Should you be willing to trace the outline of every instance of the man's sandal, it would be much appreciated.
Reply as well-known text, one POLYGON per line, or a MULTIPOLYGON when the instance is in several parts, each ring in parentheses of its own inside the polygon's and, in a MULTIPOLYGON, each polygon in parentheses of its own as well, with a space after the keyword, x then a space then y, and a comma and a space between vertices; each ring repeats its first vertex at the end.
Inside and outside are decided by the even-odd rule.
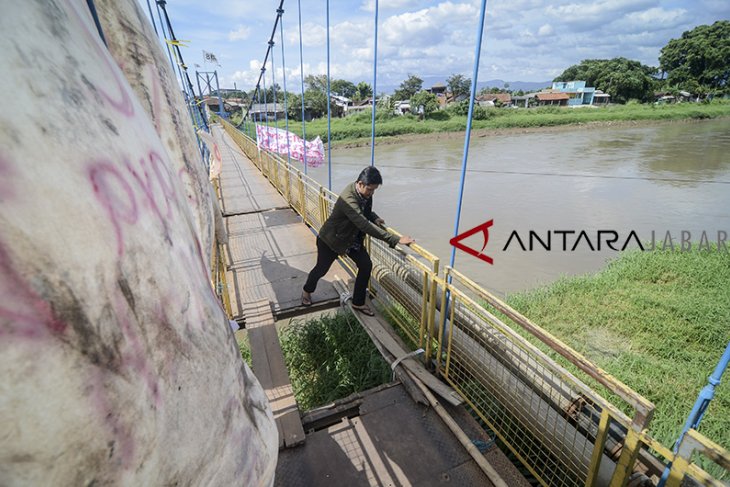
POLYGON ((359 306, 353 305, 351 305, 352 309, 353 309, 367 316, 375 316, 375 313, 366 305, 359 306))

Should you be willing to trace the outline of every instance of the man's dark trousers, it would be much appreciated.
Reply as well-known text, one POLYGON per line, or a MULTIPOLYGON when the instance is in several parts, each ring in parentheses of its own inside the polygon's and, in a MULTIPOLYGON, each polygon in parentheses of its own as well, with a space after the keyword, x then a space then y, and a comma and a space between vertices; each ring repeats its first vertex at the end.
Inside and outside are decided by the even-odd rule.
MULTIPOLYGON (((355 282, 352 304, 356 306, 361 306, 365 304, 367 286, 372 270, 372 262, 367 252, 362 245, 358 250, 350 250, 347 255, 354 261, 358 268, 358 271, 355 282)), ((338 256, 324 241, 323 242, 318 236, 316 241, 318 252, 316 265, 310 272, 306 283, 303 288, 305 292, 312 293, 315 291, 318 282, 328 271, 338 256)))

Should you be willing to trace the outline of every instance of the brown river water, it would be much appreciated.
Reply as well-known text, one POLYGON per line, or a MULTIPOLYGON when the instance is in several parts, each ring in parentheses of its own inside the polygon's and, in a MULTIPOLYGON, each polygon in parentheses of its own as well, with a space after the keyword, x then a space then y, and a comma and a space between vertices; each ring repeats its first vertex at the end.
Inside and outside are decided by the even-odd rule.
MULTIPOLYGON (((691 243, 695 251, 704 234, 710 243, 729 235, 726 245, 730 248, 730 118, 710 121, 665 123, 635 126, 566 129, 472 137, 471 141, 459 230, 463 232, 492 219, 485 254, 493 259, 493 265, 457 249, 454 267, 499 296, 548 284, 564 275, 576 275, 597 271, 619 254, 606 243, 614 237, 613 248, 637 248, 639 242, 655 242, 659 247, 673 245, 678 248, 683 238, 691 243), (535 239, 530 251, 530 231, 544 242, 551 238, 549 251, 535 239)), ((375 194, 374 209, 392 227, 415 238, 417 242, 441 258, 443 265, 449 264, 457 203, 464 138, 440 139, 423 138, 375 147, 375 162, 384 177, 384 184, 375 194)), ((370 162, 370 147, 332 150, 332 190, 338 192, 370 162)), ((308 169, 309 175, 327 187, 328 171, 326 165, 308 169)), ((485 243, 482 232, 462 240, 464 244, 479 251, 485 243)))

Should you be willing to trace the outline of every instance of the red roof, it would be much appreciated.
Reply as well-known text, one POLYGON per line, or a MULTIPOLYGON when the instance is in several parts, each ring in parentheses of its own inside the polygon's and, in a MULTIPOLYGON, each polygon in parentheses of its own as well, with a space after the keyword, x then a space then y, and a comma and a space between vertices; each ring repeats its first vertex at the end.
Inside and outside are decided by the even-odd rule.
POLYGON ((536 97, 538 100, 543 101, 570 100, 568 94, 564 93, 537 93, 536 97))
POLYGON ((498 100, 503 103, 510 103, 512 99, 510 93, 499 93, 495 94, 485 94, 477 96, 477 101, 493 101, 498 100))

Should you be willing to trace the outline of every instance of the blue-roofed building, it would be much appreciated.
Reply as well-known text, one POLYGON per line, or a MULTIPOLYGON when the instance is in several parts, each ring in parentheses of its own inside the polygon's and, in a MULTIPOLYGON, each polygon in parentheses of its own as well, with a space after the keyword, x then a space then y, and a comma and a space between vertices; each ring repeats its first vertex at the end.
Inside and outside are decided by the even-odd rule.
POLYGON ((594 101, 595 87, 586 87, 586 81, 569 81, 567 82, 553 82, 552 87, 552 92, 565 93, 569 95, 568 106, 592 105, 594 101))

